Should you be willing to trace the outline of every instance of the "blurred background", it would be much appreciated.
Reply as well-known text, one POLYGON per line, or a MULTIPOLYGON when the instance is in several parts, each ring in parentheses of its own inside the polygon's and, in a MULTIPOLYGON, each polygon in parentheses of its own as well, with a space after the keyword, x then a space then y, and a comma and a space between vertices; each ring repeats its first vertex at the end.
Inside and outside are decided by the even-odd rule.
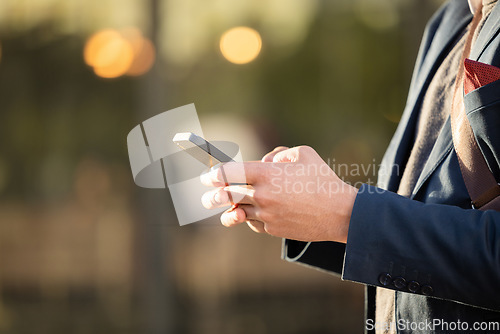
MULTIPOLYGON (((402 113, 417 48, 427 19, 444 2, 440 0, 0 0, 0 333, 148 333, 239 334, 360 333, 363 328, 363 286, 280 260, 281 239, 251 233, 245 226, 227 229, 220 226, 217 219, 179 227, 168 190, 140 189, 134 185, 127 156, 126 135, 138 123, 163 111, 194 102, 207 138, 237 142, 245 160, 257 159, 277 145, 311 145, 331 164, 378 164, 402 113)), ((338 172, 350 182, 375 182, 375 172, 360 175, 338 172)))

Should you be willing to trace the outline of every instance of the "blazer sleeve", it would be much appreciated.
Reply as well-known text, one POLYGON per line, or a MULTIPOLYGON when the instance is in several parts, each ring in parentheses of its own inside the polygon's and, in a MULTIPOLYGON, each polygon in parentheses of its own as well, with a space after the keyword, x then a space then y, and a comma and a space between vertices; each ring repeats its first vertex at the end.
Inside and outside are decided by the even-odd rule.
POLYGON ((400 290, 468 304, 479 307, 500 311, 500 211, 481 211, 440 204, 427 204, 406 198, 391 192, 363 184, 357 196, 351 218, 342 276, 344 280, 354 281, 370 285, 400 290))

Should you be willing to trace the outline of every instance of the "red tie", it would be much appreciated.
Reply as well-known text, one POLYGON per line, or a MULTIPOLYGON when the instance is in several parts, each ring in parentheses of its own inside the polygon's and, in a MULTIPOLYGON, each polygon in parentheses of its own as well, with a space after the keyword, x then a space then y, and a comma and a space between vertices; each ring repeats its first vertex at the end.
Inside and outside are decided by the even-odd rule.
POLYGON ((464 63, 465 67, 464 80, 464 93, 467 94, 472 91, 495 81, 500 80, 500 68, 490 65, 468 59, 465 59, 464 63))

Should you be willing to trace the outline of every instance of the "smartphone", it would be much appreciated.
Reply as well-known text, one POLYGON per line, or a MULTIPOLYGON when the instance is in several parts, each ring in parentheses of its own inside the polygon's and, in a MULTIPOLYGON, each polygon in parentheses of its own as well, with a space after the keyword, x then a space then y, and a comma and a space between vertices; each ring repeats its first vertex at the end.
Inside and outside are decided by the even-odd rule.
POLYGON ((174 136, 173 141, 175 143, 182 149, 196 159, 210 168, 215 166, 221 163, 231 162, 235 161, 212 144, 208 141, 201 137, 191 132, 186 132, 182 133, 178 133, 174 136))
MULTIPOLYGON (((234 160, 208 141, 201 137, 191 132, 187 132, 183 133, 178 133, 174 136, 173 141, 175 143, 182 149, 196 159, 210 168, 226 162, 233 162, 234 160)), ((232 206, 231 210, 233 210, 239 206, 239 204, 234 202, 232 195, 228 192, 229 199, 232 206)), ((224 170, 221 168, 223 178, 226 186, 229 185, 224 170)), ((245 183, 231 183, 234 185, 248 185, 245 183)))

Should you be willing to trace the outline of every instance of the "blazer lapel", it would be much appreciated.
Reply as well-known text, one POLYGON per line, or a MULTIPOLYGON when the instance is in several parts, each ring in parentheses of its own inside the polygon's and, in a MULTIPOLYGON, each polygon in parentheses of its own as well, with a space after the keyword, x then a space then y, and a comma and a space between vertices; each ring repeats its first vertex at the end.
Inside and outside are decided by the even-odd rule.
POLYGON ((420 189, 424 183, 449 153, 453 149, 453 145, 450 119, 449 116, 447 120, 444 124, 428 159, 421 173, 413 190, 411 198, 415 196, 420 189))
POLYGON ((452 43, 470 21, 472 16, 466 0, 449 2, 436 14, 436 19, 442 18, 436 31, 431 24, 427 30, 417 59, 416 72, 412 79, 406 107, 399 124, 380 167, 378 187, 396 192, 399 184, 405 165, 414 142, 416 121, 423 97, 431 80, 439 65, 449 51, 452 43))

